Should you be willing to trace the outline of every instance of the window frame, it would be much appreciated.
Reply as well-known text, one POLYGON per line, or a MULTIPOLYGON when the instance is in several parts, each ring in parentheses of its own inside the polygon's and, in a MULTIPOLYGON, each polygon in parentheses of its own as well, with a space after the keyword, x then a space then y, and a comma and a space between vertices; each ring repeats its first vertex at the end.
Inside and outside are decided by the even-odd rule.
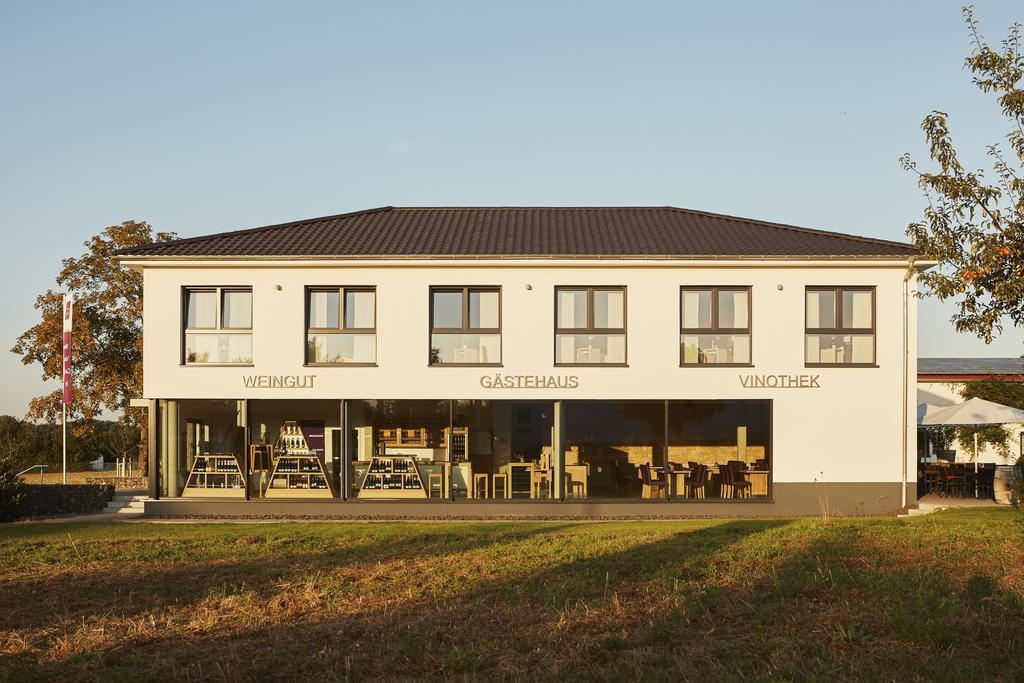
POLYGON ((255 313, 253 286, 237 285, 183 285, 181 288, 180 353, 180 366, 187 367, 254 367, 255 349, 249 362, 241 363, 221 362, 201 363, 188 361, 187 336, 191 334, 248 334, 252 343, 255 313), (189 294, 199 292, 216 293, 215 327, 188 327, 189 301, 189 294), (246 328, 224 326, 224 295, 231 292, 249 293, 251 298, 250 325, 246 328))
POLYGON ((559 285, 554 287, 554 312, 553 363, 555 367, 628 367, 628 294, 626 285, 559 285), (612 335, 622 335, 624 339, 624 361, 620 363, 567 363, 558 361, 558 335, 578 335, 580 334, 595 335, 599 334, 612 335), (616 291, 621 292, 623 297, 622 328, 595 328, 594 323, 595 313, 594 294, 598 291, 616 291), (583 328, 559 328, 559 292, 585 291, 587 295, 587 326, 583 328))
POLYGON ((323 285, 307 285, 304 289, 304 333, 302 341, 304 363, 304 367, 377 367, 377 335, 378 307, 376 286, 372 285, 333 286, 323 285), (374 336, 374 362, 315 362, 310 360, 308 338, 310 334, 365 334, 374 336), (339 297, 338 310, 339 322, 337 327, 315 328, 311 327, 310 295, 315 292, 338 293, 339 297), (374 307, 373 326, 368 328, 362 327, 347 327, 345 322, 346 302, 346 295, 350 292, 368 292, 374 295, 374 307))
POLYGON ((873 285, 807 285, 804 292, 804 331, 803 350, 805 367, 812 368, 842 368, 855 367, 864 368, 877 367, 877 303, 876 293, 877 287, 873 285), (806 341, 808 335, 870 335, 872 340, 872 358, 870 362, 814 363, 807 361, 807 348, 806 341), (871 308, 872 326, 868 328, 849 328, 843 327, 843 301, 842 293, 847 291, 854 292, 871 292, 871 308), (809 310, 807 300, 807 295, 812 292, 832 292, 835 298, 835 327, 824 327, 812 328, 808 326, 808 320, 809 310))
POLYGON ((724 285, 720 286, 696 285, 681 285, 679 291, 679 299, 677 310, 679 317, 679 332, 680 338, 684 335, 737 335, 746 334, 749 339, 749 353, 750 361, 746 363, 685 363, 681 339, 679 343, 679 365, 686 368, 701 367, 718 368, 741 367, 753 367, 752 300, 752 285, 724 285), (690 291, 711 291, 711 326, 707 328, 689 328, 683 327, 683 293, 690 291), (724 328, 719 326, 718 292, 742 292, 747 292, 747 328, 724 328))
POLYGON ((503 302, 502 287, 498 285, 431 285, 428 292, 428 356, 427 363, 429 367, 503 367, 504 354, 502 329, 503 325, 503 302), (499 339, 499 361, 491 363, 454 363, 433 362, 432 345, 432 337, 436 334, 458 334, 497 335, 499 339), (471 292, 498 293, 498 328, 474 328, 470 326, 470 296, 471 292), (434 293, 447 293, 460 293, 462 297, 462 326, 457 328, 447 327, 434 327, 434 293))

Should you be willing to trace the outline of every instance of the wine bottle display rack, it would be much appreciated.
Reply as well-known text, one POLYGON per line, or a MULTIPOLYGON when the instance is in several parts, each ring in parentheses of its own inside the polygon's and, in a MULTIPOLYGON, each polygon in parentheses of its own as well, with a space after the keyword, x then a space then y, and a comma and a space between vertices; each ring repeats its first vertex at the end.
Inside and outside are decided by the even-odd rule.
POLYGON ((330 481, 319 458, 314 455, 305 456, 299 455, 285 455, 277 457, 264 497, 269 498, 313 497, 324 498, 333 497, 330 481))
POLYGON ((426 492, 415 460, 408 456, 374 456, 369 465, 358 494, 358 498, 426 498, 426 492))
POLYGON ((182 492, 182 497, 245 497, 245 485, 243 475, 237 457, 232 454, 209 454, 196 456, 182 492))
POLYGON ((293 421, 283 423, 273 450, 275 456, 271 475, 264 494, 264 498, 333 498, 334 494, 330 479, 320 458, 314 450, 310 449, 298 423, 293 421))

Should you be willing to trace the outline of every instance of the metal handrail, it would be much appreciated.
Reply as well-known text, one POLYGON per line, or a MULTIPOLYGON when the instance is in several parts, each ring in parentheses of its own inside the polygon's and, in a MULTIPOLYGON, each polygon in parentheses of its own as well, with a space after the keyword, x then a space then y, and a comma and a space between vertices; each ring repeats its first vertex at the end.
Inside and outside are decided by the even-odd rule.
POLYGON ((39 468, 40 478, 40 483, 43 483, 43 470, 49 466, 45 464, 36 464, 16 474, 17 478, 24 474, 34 469, 39 468))

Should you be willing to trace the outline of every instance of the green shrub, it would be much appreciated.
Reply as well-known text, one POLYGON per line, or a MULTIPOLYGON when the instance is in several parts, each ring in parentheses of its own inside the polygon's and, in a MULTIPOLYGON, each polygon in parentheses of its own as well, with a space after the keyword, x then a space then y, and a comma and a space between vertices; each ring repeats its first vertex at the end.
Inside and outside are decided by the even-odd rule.
POLYGON ((16 474, 14 462, 10 457, 0 455, 0 522, 12 521, 18 518, 20 505, 25 485, 16 474))
POLYGON ((1013 469, 1013 476, 1010 483, 1011 497, 1011 501, 1015 509, 1024 517, 1024 453, 1018 459, 1013 469))

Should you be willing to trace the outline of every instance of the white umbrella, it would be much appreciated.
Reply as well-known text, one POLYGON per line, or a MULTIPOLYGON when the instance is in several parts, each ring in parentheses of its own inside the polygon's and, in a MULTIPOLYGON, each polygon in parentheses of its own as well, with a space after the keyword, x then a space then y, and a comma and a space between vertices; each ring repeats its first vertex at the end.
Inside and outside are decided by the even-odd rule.
MULTIPOLYGON (((978 427, 1024 423, 1024 411, 1016 408, 978 398, 972 398, 963 403, 944 407, 937 407, 924 404, 919 405, 919 425, 925 427, 949 426, 964 427, 978 427)), ((975 469, 977 472, 978 440, 978 433, 974 433, 974 455, 975 469)))

